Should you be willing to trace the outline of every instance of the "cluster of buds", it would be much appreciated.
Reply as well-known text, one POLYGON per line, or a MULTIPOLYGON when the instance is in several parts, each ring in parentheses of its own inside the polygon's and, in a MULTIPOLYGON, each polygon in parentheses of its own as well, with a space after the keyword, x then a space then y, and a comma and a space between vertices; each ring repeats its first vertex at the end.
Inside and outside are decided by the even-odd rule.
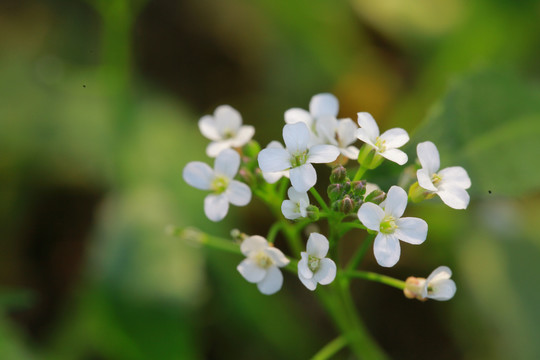
POLYGON ((332 170, 330 178, 331 183, 327 189, 327 193, 331 203, 331 209, 346 214, 356 213, 362 204, 366 202, 371 202, 379 205, 385 199, 386 195, 382 190, 376 189, 366 194, 367 190, 367 184, 365 180, 357 181, 351 181, 347 175, 347 171, 342 165, 338 165, 332 170))

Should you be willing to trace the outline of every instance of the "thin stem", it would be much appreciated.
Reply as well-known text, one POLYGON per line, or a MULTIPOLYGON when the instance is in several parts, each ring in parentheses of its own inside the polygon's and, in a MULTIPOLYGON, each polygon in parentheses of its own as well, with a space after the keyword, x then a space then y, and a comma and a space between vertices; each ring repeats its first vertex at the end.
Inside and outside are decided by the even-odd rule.
POLYGON ((394 287, 398 289, 403 290, 406 284, 405 281, 400 280, 384 275, 376 273, 365 271, 348 271, 342 274, 346 277, 353 278, 360 278, 380 283, 394 287))
POLYGON ((314 187, 313 186, 310 190, 311 193, 317 201, 321 207, 325 212, 330 212, 330 210, 324 200, 314 187))
POLYGON ((239 245, 235 243, 228 239, 223 238, 209 235, 195 228, 188 227, 186 228, 171 227, 166 230, 169 234, 176 236, 185 241, 190 242, 196 245, 204 245, 208 247, 223 251, 236 254, 242 254, 239 245))
POLYGON ((375 236, 375 234, 368 234, 367 236, 357 250, 356 254, 354 256, 349 262, 347 266, 347 271, 351 271, 357 268, 360 263, 365 255, 373 240, 375 236))
POLYGON ((343 336, 339 336, 327 344, 312 357, 311 360, 324 360, 329 359, 347 345, 347 339, 343 336))
POLYGON ((347 222, 340 224, 340 233, 339 231, 340 237, 341 237, 347 233, 349 231, 353 229, 361 229, 365 230, 366 228, 365 226, 358 222, 347 222))
POLYGON ((361 180, 362 177, 368 169, 369 168, 363 167, 365 166, 360 166, 355 175, 353 179, 353 181, 357 181, 361 180))
POLYGON ((269 230, 267 236, 267 241, 271 243, 274 243, 277 233, 279 232, 283 225, 281 221, 280 223, 279 221, 273 224, 269 230))

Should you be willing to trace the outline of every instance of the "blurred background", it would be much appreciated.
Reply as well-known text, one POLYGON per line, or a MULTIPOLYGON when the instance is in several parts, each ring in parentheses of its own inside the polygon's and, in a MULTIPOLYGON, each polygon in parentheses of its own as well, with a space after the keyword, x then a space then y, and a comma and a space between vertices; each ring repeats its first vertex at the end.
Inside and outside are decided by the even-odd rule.
MULTIPOLYGON (((440 148, 442 166, 463 165, 472 177, 471 203, 467 212, 450 209, 437 199, 409 207, 409 213, 424 218, 430 225, 428 240, 423 246, 403 246, 402 259, 393 269, 379 268, 370 251, 362 267, 403 279, 410 275, 426 276, 439 265, 451 266, 459 290, 452 302, 422 302, 407 300, 400 292, 376 283, 353 282, 354 297, 371 333, 393 359, 540 359, 540 237, 537 230, 540 217, 540 2, 533 0, 415 0, 284 1, 270 0, 2 0, 0 8, 0 359, 307 359, 338 334, 314 298, 292 274, 286 274, 283 291, 266 298, 234 270, 240 257, 193 247, 165 234, 166 225, 193 225, 223 237, 236 227, 247 233, 265 235, 271 222, 269 212, 255 199, 248 208, 232 208, 225 221, 215 224, 203 217, 203 193, 187 186, 180 175, 187 161, 213 162, 203 153, 207 142, 197 130, 197 120, 221 104, 230 104, 241 112, 245 122, 256 126, 255 138, 264 146, 272 139, 280 139, 284 111, 291 107, 307 108, 311 95, 330 91, 340 99, 340 117, 356 118, 358 110, 372 113, 382 129, 398 126, 410 131, 409 157, 414 160, 416 143, 430 139, 440 148)), ((379 181, 383 187, 396 183, 400 168, 388 165, 379 181)), ((357 246, 362 236, 360 232, 344 238, 344 248, 357 246)), ((345 350, 337 358, 349 357, 345 350)))

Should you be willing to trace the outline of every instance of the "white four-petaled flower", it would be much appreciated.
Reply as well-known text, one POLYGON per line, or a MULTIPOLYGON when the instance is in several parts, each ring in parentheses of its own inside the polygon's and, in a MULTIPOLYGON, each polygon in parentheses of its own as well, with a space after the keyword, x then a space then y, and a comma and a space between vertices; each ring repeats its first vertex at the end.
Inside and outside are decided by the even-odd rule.
POLYGON ((240 246, 241 251, 247 258, 242 261, 236 268, 246 280, 251 283, 256 283, 260 292, 266 295, 270 295, 275 293, 281 289, 283 282, 283 276, 279 268, 285 266, 290 262, 280 250, 270 245, 265 238, 257 235, 245 238, 240 246))
POLYGON ((380 205, 368 202, 363 204, 358 211, 358 218, 368 229, 378 232, 374 242, 374 254, 379 265, 386 267, 391 267, 397 263, 400 257, 400 247, 399 240, 415 245, 423 243, 426 239, 428 227, 427 223, 422 219, 411 217, 401 217, 403 214, 407 205, 407 193, 401 188, 397 186, 392 186, 387 194, 386 200, 380 205))
MULTIPOLYGON (((289 173, 288 169, 283 171, 273 172, 263 172, 262 175, 266 182, 272 184, 276 182, 283 177, 285 177, 289 178, 289 173)), ((271 141, 267 146, 266 148, 273 149, 271 148, 278 149, 284 149, 284 147, 280 142, 276 141, 271 141)))
POLYGON ((306 252, 301 252, 301 259, 298 263, 298 276, 302 283, 310 290, 315 290, 318 284, 325 285, 329 284, 335 279, 336 273, 336 265, 334 261, 326 257, 329 249, 329 242, 326 237, 318 233, 311 233, 308 239, 306 252))
POLYGON ((388 130, 381 135, 378 127, 373 117, 368 112, 358 112, 358 123, 360 128, 356 130, 356 137, 375 149, 376 153, 389 160, 401 165, 405 164, 408 159, 407 155, 402 151, 397 149, 407 143, 409 139, 408 133, 403 129, 399 128, 395 128, 388 130))
POLYGON ((201 162, 191 162, 187 164, 183 171, 183 179, 190 185, 196 188, 204 190, 210 190, 214 193, 207 195, 204 202, 204 210, 207 217, 213 221, 220 221, 226 216, 230 203, 237 206, 245 206, 251 201, 251 189, 245 184, 233 179, 237 172, 240 164, 240 157, 238 153, 231 149, 225 149, 219 154, 215 160, 214 169, 205 163, 201 162))
POLYGON ((261 151, 258 156, 259 166, 263 173, 268 172, 275 172, 289 170, 289 174, 292 186, 299 192, 305 192, 315 185, 317 178, 316 171, 311 163, 328 163, 333 161, 339 156, 339 151, 335 146, 329 145, 317 145, 309 147, 310 132, 304 123, 286 124, 283 129, 283 138, 287 149, 275 148, 266 148, 261 151))
POLYGON ((288 194, 289 200, 284 200, 281 206, 281 210, 285 218, 292 220, 303 218, 307 217, 307 208, 310 204, 309 199, 307 192, 300 192, 296 191, 292 186, 288 190, 288 194))
POLYGON ((469 195, 466 190, 471 187, 471 181, 465 169, 459 166, 449 167, 439 171, 440 163, 439 153, 435 145, 431 141, 417 144, 417 154, 422 167, 417 172, 418 184, 423 188, 438 195, 447 206, 456 209, 466 209, 470 199, 469 195))
POLYGON ((341 119, 337 119, 333 116, 326 116, 319 119, 316 125, 317 133, 321 142, 337 146, 341 154, 350 159, 357 160, 359 153, 359 149, 351 145, 357 140, 356 135, 357 125, 349 118, 341 119))
POLYGON ((410 277, 407 279, 404 291, 405 295, 409 298, 416 298, 423 301, 429 298, 434 300, 445 301, 450 299, 456 294, 456 285, 454 281, 450 279, 452 274, 451 270, 445 266, 440 266, 433 271, 428 277, 427 279, 422 278, 410 277))
POLYGON ((241 147, 251 140, 255 131, 253 126, 242 126, 242 119, 240 113, 229 105, 221 105, 216 108, 213 116, 209 115, 204 116, 199 120, 198 125, 201 132, 204 136, 213 141, 206 147, 206 152, 209 157, 216 157, 222 150, 233 147, 241 147))

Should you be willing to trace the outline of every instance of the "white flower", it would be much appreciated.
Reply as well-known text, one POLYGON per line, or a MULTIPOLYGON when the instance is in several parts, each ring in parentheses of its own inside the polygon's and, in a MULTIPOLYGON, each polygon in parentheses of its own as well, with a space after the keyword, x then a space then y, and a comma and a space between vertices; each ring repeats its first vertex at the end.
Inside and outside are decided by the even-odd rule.
POLYGON ((423 243, 426 239, 428 227, 427 223, 422 219, 410 217, 401 217, 405 210, 407 203, 407 193, 401 188, 397 186, 392 186, 388 192, 386 199, 380 206, 373 203, 364 203, 360 208, 358 212, 358 219, 370 230, 377 231, 378 233, 374 241, 374 254, 379 265, 386 267, 391 267, 396 264, 400 257, 400 247, 399 240, 415 245, 423 243))
POLYGON ((264 237, 256 235, 246 238, 242 243, 240 248, 242 252, 247 258, 238 265, 237 269, 246 280, 251 283, 256 283, 260 292, 266 295, 270 295, 275 293, 281 289, 283 281, 283 276, 279 268, 285 266, 290 262, 281 251, 271 246, 264 237))
POLYGON ((368 182, 367 181, 366 186, 365 196, 369 195, 372 192, 376 190, 381 190, 379 186, 377 184, 368 182))
POLYGON ((404 291, 405 295, 409 298, 416 298, 420 300, 425 300, 428 298, 441 301, 445 301, 451 299, 454 295, 456 291, 456 285, 454 281, 450 279, 452 272, 447 266, 440 266, 429 275, 427 279, 422 278, 410 277, 407 279, 404 291))
POLYGON ((285 218, 292 220, 294 220, 302 217, 303 218, 307 217, 307 208, 309 205, 309 198, 306 192, 297 192, 292 186, 288 190, 288 195, 290 200, 284 200, 282 203, 281 210, 285 218))
POLYGON ((209 157, 216 157, 222 150, 233 147, 241 147, 251 140, 255 131, 253 126, 242 126, 242 118, 238 111, 227 105, 217 106, 213 116, 209 115, 204 116, 199 120, 198 125, 201 132, 204 136, 213 141, 206 147, 206 152, 209 157))
POLYGON ((406 163, 408 159, 407 155, 402 151, 397 149, 407 143, 409 139, 407 132, 403 129, 399 128, 395 128, 388 130, 379 136, 380 132, 376 122, 370 114, 366 112, 358 112, 358 123, 360 128, 356 130, 356 137, 372 147, 376 150, 376 153, 389 160, 402 165, 406 163))
POLYGON ((471 186, 471 181, 465 169, 459 166, 449 167, 437 172, 440 166, 440 160, 439 153, 435 145, 432 142, 428 141, 417 145, 417 154, 422 167, 417 172, 418 184, 423 188, 438 195, 447 206, 456 209, 466 209, 469 203, 470 197, 466 190, 471 186))
POLYGON ((358 128, 354 122, 349 118, 339 120, 332 116, 326 116, 319 119, 316 125, 317 132, 321 141, 338 147, 341 154, 350 159, 357 160, 359 153, 359 148, 350 145, 357 140, 356 135, 356 131, 358 128))
POLYGON ((334 261, 326 257, 329 249, 329 243, 326 237, 318 233, 311 233, 308 239, 306 252, 301 252, 301 259, 298 263, 298 273, 300 281, 310 290, 315 290, 317 286, 317 283, 324 285, 330 284, 335 278, 336 274, 336 265, 334 261))
POLYGON ((219 154, 215 160, 214 169, 202 162, 191 162, 187 164, 183 171, 183 179, 190 185, 196 188, 204 190, 211 190, 214 192, 206 197, 204 203, 204 210, 207 217, 213 221, 220 221, 226 216, 230 203, 237 206, 245 206, 251 201, 251 189, 245 184, 233 179, 237 172, 240 164, 240 157, 238 153, 231 149, 225 149, 219 154))
MULTIPOLYGON (((285 177, 289 178, 289 173, 288 169, 283 171, 273 172, 263 172, 262 175, 266 182, 272 184, 276 182, 283 177, 285 177)), ((284 147, 280 142, 276 141, 271 141, 267 146, 266 148, 273 149, 271 148, 284 149, 284 147)))
POLYGON ((317 178, 316 171, 311 163, 328 163, 334 161, 339 154, 339 150, 335 146, 329 145, 316 145, 308 148, 308 144, 310 137, 310 133, 307 127, 304 123, 286 124, 283 129, 283 138, 287 149, 273 148, 267 148, 260 151, 258 158, 259 166, 263 172, 274 172, 288 170, 292 186, 299 192, 305 192, 315 185, 317 178))

